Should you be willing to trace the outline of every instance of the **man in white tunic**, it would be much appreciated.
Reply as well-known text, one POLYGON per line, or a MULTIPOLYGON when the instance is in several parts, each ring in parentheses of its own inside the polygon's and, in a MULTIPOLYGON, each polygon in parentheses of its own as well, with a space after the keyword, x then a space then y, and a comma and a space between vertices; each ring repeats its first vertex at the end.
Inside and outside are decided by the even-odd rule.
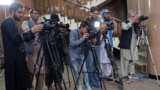
POLYGON ((120 38, 120 41, 119 46, 121 49, 120 48, 121 58, 121 69, 122 77, 123 77, 125 81, 129 82, 131 77, 132 78, 137 79, 136 77, 135 70, 135 63, 138 59, 138 51, 136 43, 137 45, 137 32, 138 28, 137 30, 138 24, 136 22, 139 16, 137 15, 135 11, 131 10, 129 10, 128 13, 128 18, 126 22, 122 22, 122 34, 120 38))

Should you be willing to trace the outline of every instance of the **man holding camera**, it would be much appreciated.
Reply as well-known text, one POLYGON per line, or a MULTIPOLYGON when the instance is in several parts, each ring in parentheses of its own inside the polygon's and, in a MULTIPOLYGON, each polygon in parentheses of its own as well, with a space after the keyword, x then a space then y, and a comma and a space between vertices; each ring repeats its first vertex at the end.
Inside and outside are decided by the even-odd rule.
POLYGON ((105 69, 104 74, 105 78, 109 78, 111 75, 112 67, 110 62, 110 58, 106 55, 108 55, 108 53, 113 53, 111 50, 111 52, 107 52, 105 48, 104 47, 104 41, 105 43, 107 38, 107 44, 109 44, 112 51, 113 49, 113 38, 112 40, 113 36, 112 38, 113 34, 113 30, 114 32, 117 28, 117 23, 111 18, 110 11, 107 9, 103 9, 101 12, 102 17, 102 21, 101 22, 105 23, 107 26, 107 30, 106 28, 105 32, 103 32, 101 36, 104 36, 102 37, 101 37, 101 41, 102 41, 101 45, 100 58, 101 67, 102 69, 104 65, 105 69))
MULTIPOLYGON (((75 80, 77 81, 79 74, 79 69, 78 67, 82 67, 82 70, 83 75, 84 79, 83 79, 85 84, 86 90, 92 90, 89 84, 88 73, 86 73, 87 71, 86 66, 86 62, 84 62, 83 67, 82 66, 83 61, 84 59, 84 55, 83 46, 85 42, 86 39, 88 39, 89 35, 87 32, 88 32, 87 30, 88 26, 87 22, 83 21, 80 26, 79 29, 72 30, 70 33, 70 37, 69 50, 69 54, 71 66, 73 68, 74 72, 75 80)), ((78 80, 78 89, 76 90, 83 90, 82 87, 82 85, 80 84, 82 84, 80 80, 78 80)))
POLYGON ((137 21, 139 17, 135 11, 131 10, 129 10, 128 13, 128 17, 127 21, 123 22, 122 23, 122 33, 120 39, 119 47, 122 49, 120 49, 121 57, 121 69, 122 77, 126 82, 130 82, 131 80, 131 78, 138 79, 135 73, 135 63, 138 59, 138 49, 136 43, 137 45, 137 32, 138 30, 136 21, 137 21))
POLYGON ((106 24, 108 27, 107 31, 108 29, 108 35, 111 47, 113 48, 113 41, 112 37, 113 35, 113 31, 116 31, 117 27, 117 23, 116 22, 111 16, 111 12, 107 9, 103 9, 101 13, 102 17, 102 21, 100 21, 106 23, 106 24))
MULTIPOLYGON (((33 48, 31 52, 27 52, 27 49, 26 51, 27 55, 26 60, 27 58, 27 63, 30 74, 30 79, 32 83, 33 81, 34 74, 36 76, 36 80, 38 76, 38 72, 39 74, 39 80, 37 81, 38 83, 37 88, 36 86, 36 90, 41 90, 43 89, 44 81, 44 69, 45 71, 44 65, 44 61, 43 59, 43 64, 41 68, 40 72, 39 72, 38 71, 40 67, 41 56, 42 58, 43 56, 43 50, 41 49, 39 57, 38 55, 38 51, 39 53, 40 47, 41 45, 39 41, 38 42, 39 36, 37 32, 35 35, 34 33, 35 38, 31 41, 29 42, 25 42, 27 43, 31 43, 32 46, 33 44, 33 48), (37 59, 37 55, 38 57, 39 58, 37 63, 36 59, 37 61, 37 59), (33 71, 36 70, 35 72, 33 71)), ((24 21, 22 24, 22 28, 24 32, 25 32, 31 29, 33 26, 38 24, 39 15, 39 11, 36 9, 31 9, 29 12, 30 16, 30 20, 24 21)), ((27 45, 25 43, 23 44, 27 45)), ((32 88, 34 88, 33 85, 32 88)))
MULTIPOLYGON (((95 46, 95 50, 97 55, 98 60, 94 60, 95 58, 92 53, 91 46, 88 50, 88 53, 85 55, 87 56, 86 60, 87 70, 89 72, 88 76, 89 74, 89 80, 91 87, 93 86, 97 88, 100 88, 100 84, 99 79, 100 81, 99 75, 100 63, 99 58, 100 60, 100 32, 99 34, 97 33, 98 34, 94 35, 96 37, 91 38, 92 42, 92 46, 93 45, 95 46)), ((90 11, 90 15, 84 20, 88 23, 89 27, 88 25, 89 31, 88 31, 89 33, 92 32, 90 33, 95 32, 99 32, 99 24, 100 26, 99 17, 99 8, 94 6, 92 7, 91 7, 90 11)))

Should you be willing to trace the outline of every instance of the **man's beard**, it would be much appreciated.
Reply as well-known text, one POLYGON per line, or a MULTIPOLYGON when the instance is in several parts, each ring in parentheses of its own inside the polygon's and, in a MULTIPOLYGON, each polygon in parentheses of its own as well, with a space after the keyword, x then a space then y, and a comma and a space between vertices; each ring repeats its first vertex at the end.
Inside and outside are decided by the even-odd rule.
POLYGON ((104 17, 104 21, 110 21, 111 20, 110 17, 104 17))
POLYGON ((18 18, 15 13, 13 16, 14 20, 19 21, 21 21, 21 18, 18 18))

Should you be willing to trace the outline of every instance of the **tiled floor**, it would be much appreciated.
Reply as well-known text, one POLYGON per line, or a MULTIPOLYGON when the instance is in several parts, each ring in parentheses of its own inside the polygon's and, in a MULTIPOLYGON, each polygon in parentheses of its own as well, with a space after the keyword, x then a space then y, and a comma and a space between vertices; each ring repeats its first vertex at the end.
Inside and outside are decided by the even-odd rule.
MULTIPOLYGON (((160 87, 158 85, 157 80, 149 79, 144 79, 144 81, 137 80, 133 80, 131 81, 133 82, 129 83, 124 82, 123 84, 124 90, 160 90, 160 87)), ((67 71, 67 67, 65 67, 65 68, 64 72, 65 71, 63 75, 63 77, 66 83, 67 90, 74 90, 74 84, 72 76, 70 69, 69 70, 69 75, 71 83, 71 88, 69 85, 67 71)), ((119 88, 120 85, 119 84, 112 81, 108 81, 104 80, 106 88, 106 90, 121 90, 119 88)), ((5 90, 5 86, 4 82, 5 84, 4 80, 4 76, 3 76, 1 77, 0 78, 0 90, 5 90)), ((99 89, 93 88, 93 90, 105 90, 103 87, 103 89, 99 89)), ((116 60, 118 65, 117 65, 119 69, 119 60, 116 60)), ((44 86, 44 90, 49 90, 45 87, 47 86, 44 86)), ((32 83, 35 83, 35 79, 34 82, 32 83)), ((1 69, 0 71, 1 73, 1 69)), ((54 88, 53 90, 55 90, 54 88)), ((85 90, 84 88, 83 90, 85 90)))
MULTIPOLYGON (((159 88, 157 81, 152 79, 145 79, 144 81, 134 80, 130 83, 128 83, 124 82, 124 90, 160 90, 160 86, 159 88)), ((119 90, 119 84, 116 83, 112 81, 106 81, 104 80, 106 87, 106 90, 115 90, 119 90)), ((67 88, 67 90, 74 90, 74 84, 72 79, 71 81, 71 88, 69 88, 68 80, 67 75, 66 73, 65 76, 64 76, 67 88)), ((0 90, 5 90, 4 77, 3 75, 1 78, 0 76, 0 90)), ((105 89, 99 89, 93 88, 93 90, 105 90, 105 89)), ((44 90, 47 90, 46 86, 45 88, 44 86, 44 90)), ((70 73, 70 77, 72 76, 70 73)))

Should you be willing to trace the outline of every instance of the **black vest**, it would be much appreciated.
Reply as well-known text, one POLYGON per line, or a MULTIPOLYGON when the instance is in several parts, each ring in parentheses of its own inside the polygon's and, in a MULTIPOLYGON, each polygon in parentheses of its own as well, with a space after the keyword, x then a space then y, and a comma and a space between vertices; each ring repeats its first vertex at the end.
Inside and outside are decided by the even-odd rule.
MULTIPOLYGON (((138 29, 138 25, 139 24, 135 23, 132 25, 133 26, 128 29, 130 30, 122 30, 121 36, 120 39, 119 47, 123 49, 130 49, 131 44, 132 32, 132 27, 134 27, 134 31, 136 34, 137 36, 138 29)), ((126 23, 129 23, 129 21, 126 21, 126 23)))

